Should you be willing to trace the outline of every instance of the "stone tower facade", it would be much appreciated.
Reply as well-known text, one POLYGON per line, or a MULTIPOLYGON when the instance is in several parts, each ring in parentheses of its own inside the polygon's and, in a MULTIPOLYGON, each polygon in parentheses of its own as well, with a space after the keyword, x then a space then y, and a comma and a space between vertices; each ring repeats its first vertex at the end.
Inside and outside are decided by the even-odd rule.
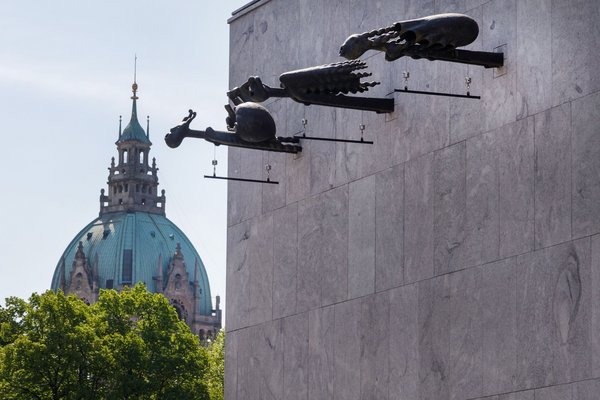
POLYGON ((265 176, 265 164, 271 164, 270 177, 280 185, 228 182, 227 328, 225 394, 227 400, 264 399, 307 400, 480 400, 595 400, 600 398, 600 60, 600 3, 596 0, 256 0, 234 14, 230 21, 230 88, 242 85, 251 76, 260 76, 265 84, 278 87, 281 72, 340 61, 339 48, 350 34, 371 31, 400 21, 448 12, 466 13, 477 21, 480 35, 468 50, 505 53, 505 67, 489 69, 446 62, 403 58, 388 63, 380 52, 369 51, 362 56, 379 85, 364 95, 394 98, 395 112, 387 115, 294 103, 291 99, 271 99, 264 104, 274 116, 280 137, 303 131, 302 119, 308 120, 307 136, 357 140, 363 124, 365 140, 374 140, 373 146, 304 140, 302 154, 293 155, 229 148, 229 174, 240 177, 265 176), (471 78, 470 92, 482 100, 394 93, 394 89, 466 94, 465 77, 471 78), (402 72, 411 73, 407 84, 402 72))
POLYGON ((150 291, 164 294, 175 308, 178 314, 201 339, 210 338, 221 328, 221 314, 219 296, 216 296, 216 307, 212 308, 208 279, 203 265, 197 253, 185 235, 171 222, 166 218, 165 207, 166 199, 164 189, 159 193, 156 160, 149 161, 151 146, 148 126, 145 132, 139 123, 137 115, 138 85, 134 81, 131 119, 123 130, 119 125, 119 135, 116 143, 118 154, 117 160, 113 157, 109 168, 108 191, 101 189, 99 218, 91 223, 78 234, 61 258, 55 274, 52 287, 79 296, 89 304, 96 302, 101 288, 121 290, 140 281, 144 282, 150 291))

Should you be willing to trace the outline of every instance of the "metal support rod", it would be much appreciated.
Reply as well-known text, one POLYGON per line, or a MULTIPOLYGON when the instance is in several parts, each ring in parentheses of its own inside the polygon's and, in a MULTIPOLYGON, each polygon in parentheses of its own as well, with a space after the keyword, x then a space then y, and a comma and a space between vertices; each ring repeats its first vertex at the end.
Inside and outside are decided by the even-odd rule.
POLYGON ((360 140, 342 139, 328 138, 318 137, 314 137, 302 135, 294 135, 295 138, 298 138, 304 140, 316 140, 320 141, 339 142, 345 143, 366 144, 374 144, 374 142, 372 141, 367 141, 362 139, 360 140))
POLYGON ((405 88, 403 89, 394 89, 394 92, 429 95, 447 97, 460 98, 477 99, 481 99, 481 96, 475 96, 470 94, 468 91, 466 95, 461 94, 457 94, 438 92, 424 91, 412 90, 405 88))
POLYGON ((271 181, 270 179, 264 180, 251 179, 241 178, 228 177, 224 177, 213 175, 204 175, 204 178, 212 179, 227 180, 258 183, 273 184, 279 184, 279 182, 277 181, 271 181))

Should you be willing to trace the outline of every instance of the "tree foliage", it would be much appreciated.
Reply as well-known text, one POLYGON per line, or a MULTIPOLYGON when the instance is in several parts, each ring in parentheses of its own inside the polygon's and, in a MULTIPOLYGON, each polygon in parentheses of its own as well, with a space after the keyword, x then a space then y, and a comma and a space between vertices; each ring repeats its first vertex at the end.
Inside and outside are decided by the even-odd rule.
POLYGON ((7 400, 20 399, 56 400, 61 399, 209 399, 209 392, 222 397, 222 375, 218 386, 218 374, 223 368, 210 365, 212 360, 222 360, 222 351, 214 344, 224 342, 221 334, 209 348, 202 346, 186 324, 179 319, 175 310, 162 295, 149 293, 143 285, 139 284, 118 294, 113 290, 101 291, 98 301, 90 307, 75 296, 49 291, 41 295, 33 294, 28 301, 12 298, 7 299, 5 307, 0 307, 0 397, 7 400))
POLYGON ((225 335, 224 331, 220 331, 208 348, 208 363, 209 367, 207 373, 207 388, 211 400, 224 400, 224 357, 225 335))

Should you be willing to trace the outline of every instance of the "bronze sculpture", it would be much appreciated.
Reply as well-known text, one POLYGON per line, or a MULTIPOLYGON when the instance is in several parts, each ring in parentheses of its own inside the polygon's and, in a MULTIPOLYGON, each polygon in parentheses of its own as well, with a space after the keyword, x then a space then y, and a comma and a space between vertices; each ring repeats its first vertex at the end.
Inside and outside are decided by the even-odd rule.
POLYGON ((355 60, 369 50, 384 51, 386 61, 394 61, 401 57, 406 56, 416 59, 441 60, 483 66, 487 68, 503 66, 503 53, 497 53, 462 50, 456 48, 470 44, 477 38, 479 31, 476 21, 463 14, 448 13, 429 16, 421 18, 397 22, 390 26, 359 34, 354 34, 347 38, 340 48, 339 55, 350 60, 355 60))
POLYGON ((184 123, 171 129, 169 134, 165 135, 165 141, 168 146, 174 148, 178 147, 185 137, 191 137, 204 139, 218 146, 222 144, 228 146, 248 148, 278 152, 297 153, 302 150, 298 138, 290 137, 276 137, 276 128, 274 120, 266 108, 254 103, 246 102, 236 106, 234 112, 230 107, 230 115, 228 119, 228 132, 216 131, 209 127, 204 131, 191 130, 189 126, 196 116, 196 112, 189 110, 189 115, 182 119, 184 123))
POLYGON ((393 112, 394 108, 394 101, 390 98, 373 98, 346 96, 350 93, 353 94, 366 92, 371 87, 376 86, 380 82, 361 82, 361 79, 372 75, 365 72, 355 72, 367 68, 366 63, 360 60, 353 60, 307 68, 283 73, 280 77, 281 88, 273 88, 262 83, 260 77, 250 77, 246 83, 229 91, 227 95, 235 105, 245 102, 262 102, 272 97, 288 97, 307 106, 312 104, 386 113, 393 112))

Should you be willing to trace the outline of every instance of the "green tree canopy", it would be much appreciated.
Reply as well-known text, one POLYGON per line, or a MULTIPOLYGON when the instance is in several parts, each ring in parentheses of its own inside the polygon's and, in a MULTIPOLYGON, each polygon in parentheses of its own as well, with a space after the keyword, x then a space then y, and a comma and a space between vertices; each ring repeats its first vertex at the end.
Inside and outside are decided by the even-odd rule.
POLYGON ((5 307, 0 307, 0 394, 2 399, 87 399, 208 399, 209 378, 209 353, 212 358, 213 346, 208 351, 179 317, 163 295, 149 293, 141 283, 120 293, 113 290, 102 290, 96 304, 89 306, 76 297, 49 291, 41 295, 33 294, 28 301, 12 298, 7 299, 5 307))
POLYGON ((225 335, 224 331, 220 331, 212 342, 208 348, 208 363, 207 380, 206 378, 208 392, 211 400, 224 400, 224 357, 225 335))

